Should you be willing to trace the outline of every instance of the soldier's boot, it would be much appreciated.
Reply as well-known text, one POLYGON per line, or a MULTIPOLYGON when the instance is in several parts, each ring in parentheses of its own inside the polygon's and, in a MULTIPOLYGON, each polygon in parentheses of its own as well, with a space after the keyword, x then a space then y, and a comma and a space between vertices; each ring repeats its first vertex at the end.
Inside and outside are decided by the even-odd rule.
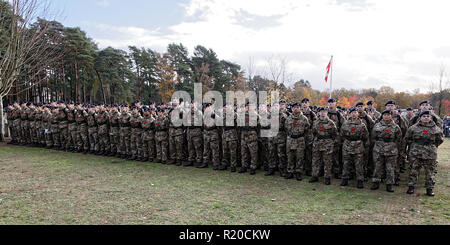
POLYGON ((329 178, 325 178, 325 185, 331 185, 331 179, 329 178))
POLYGON ((413 194, 415 189, 414 186, 409 186, 407 193, 408 194, 413 194))
POLYGON ((182 166, 186 167, 189 167, 194 165, 193 161, 189 161, 185 162, 186 163, 182 166))
POLYGON ((318 177, 312 177, 309 181, 309 183, 314 183, 319 181, 318 177))
POLYGON ((181 160, 178 160, 175 165, 178 166, 182 166, 183 165, 181 160))
POLYGON ((379 188, 379 182, 374 182, 372 185, 371 190, 378 190, 379 188))
POLYGON ((348 179, 343 179, 341 183, 341 186, 348 186, 348 179))
POLYGON ((219 169, 219 167, 217 166, 213 166, 213 170, 215 171, 218 171, 219 169))
POLYGON ((280 177, 285 178, 286 176, 286 174, 284 170, 280 169, 280 177))
POLYGON ((337 173, 335 173, 334 176, 335 179, 341 179, 341 176, 337 173))
POLYGON ((155 160, 153 158, 149 157, 148 160, 148 162, 153 162, 155 160))
POLYGON ((312 175, 312 171, 310 170, 306 170, 306 176, 311 177, 312 175))
POLYGON ((250 169, 250 175, 255 175, 256 173, 256 169, 252 169, 254 168, 250 169))
POLYGON ((247 168, 244 167, 243 166, 239 172, 240 173, 246 173, 247 172, 247 168))
POLYGON ((168 164, 175 164, 176 162, 176 161, 172 159, 168 161, 168 164))
POLYGON ((234 173, 237 171, 236 167, 231 167, 231 172, 234 173))
POLYGON ((289 173, 283 178, 288 179, 292 179, 294 177, 293 173, 289 173))
POLYGON ((157 159, 156 158, 155 163, 162 163, 161 159, 157 159))
POLYGON ((426 194, 427 196, 431 196, 431 197, 435 196, 435 195, 432 188, 427 188, 426 190, 426 194))
POLYGON ((387 184, 386 187, 386 191, 391 193, 395 191, 392 189, 392 185, 391 184, 387 184))
POLYGON ((270 168, 265 175, 266 176, 270 176, 274 174, 275 173, 275 169, 270 168))
POLYGON ((106 153, 102 150, 100 151, 99 151, 98 155, 104 155, 106 153))
POLYGON ((396 178, 394 184, 395 186, 399 186, 399 183, 400 179, 398 178, 396 178))
POLYGON ((224 165, 218 169, 220 170, 218 171, 226 171, 227 169, 227 167, 228 166, 224 165))
POLYGON ((355 174, 354 173, 350 173, 349 178, 349 180, 354 180, 355 176, 355 174))
POLYGON ((296 180, 298 181, 302 181, 301 173, 297 173, 295 174, 296 176, 296 180))
POLYGON ((264 166, 264 171, 267 171, 265 172, 269 171, 269 167, 268 166, 264 166))
POLYGON ((358 180, 357 184, 357 188, 359 189, 363 189, 364 188, 363 181, 359 180, 358 180))
POLYGON ((202 164, 196 167, 196 168, 200 168, 200 169, 204 168, 208 168, 208 164, 206 163, 202 163, 202 164))

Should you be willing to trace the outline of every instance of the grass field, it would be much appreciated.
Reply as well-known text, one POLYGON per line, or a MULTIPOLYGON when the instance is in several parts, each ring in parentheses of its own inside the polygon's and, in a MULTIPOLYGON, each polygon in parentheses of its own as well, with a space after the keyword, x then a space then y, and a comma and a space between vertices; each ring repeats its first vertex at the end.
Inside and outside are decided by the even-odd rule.
POLYGON ((444 224, 450 224, 450 141, 446 140, 439 150, 439 170, 436 180, 435 197, 426 197, 423 185, 423 171, 415 195, 406 195, 406 174, 402 176, 401 187, 395 187, 395 193, 386 193, 383 184, 379 191, 369 191, 370 185, 366 182, 364 190, 357 190, 353 181, 350 187, 340 187, 338 179, 333 181, 331 186, 326 186, 321 183, 310 184, 306 181, 285 180, 277 176, 265 177, 261 170, 254 176, 225 172, 218 172, 211 169, 201 169, 178 167, 171 165, 135 162, 119 159, 34 148, 30 148, 0 144, 0 224, 195 224, 219 224, 223 225, 250 224, 444 224))

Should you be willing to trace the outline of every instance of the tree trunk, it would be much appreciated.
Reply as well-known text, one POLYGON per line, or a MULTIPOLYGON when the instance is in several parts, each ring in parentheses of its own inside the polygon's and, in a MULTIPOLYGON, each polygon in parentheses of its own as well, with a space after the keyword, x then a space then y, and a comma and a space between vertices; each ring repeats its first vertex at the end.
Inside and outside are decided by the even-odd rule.
POLYGON ((4 127, 5 123, 4 125, 3 112, 3 96, 0 96, 0 142, 4 142, 5 141, 4 138, 5 129, 4 127))

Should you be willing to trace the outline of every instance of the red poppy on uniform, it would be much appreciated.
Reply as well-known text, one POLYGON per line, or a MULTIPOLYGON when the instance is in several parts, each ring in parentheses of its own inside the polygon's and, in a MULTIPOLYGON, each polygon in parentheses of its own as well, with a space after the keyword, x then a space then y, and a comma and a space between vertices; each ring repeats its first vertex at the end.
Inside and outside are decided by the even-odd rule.
POLYGON ((428 131, 426 130, 423 131, 425 132, 423 133, 428 134, 428 131))
POLYGON ((351 131, 354 132, 357 130, 354 128, 352 128, 351 131))
POLYGON ((385 130, 386 133, 390 133, 390 130, 388 129, 385 130))
POLYGON ((324 130, 324 127, 322 126, 320 126, 320 130, 324 130))
POLYGON ((297 124, 298 123, 293 123, 293 126, 296 126, 297 124))
POLYGON ((123 118, 120 118, 120 120, 123 120, 123 118))
POLYGON ((92 120, 90 119, 92 118, 88 118, 88 121, 92 120))
POLYGON ((144 121, 144 124, 148 123, 146 122, 148 121, 144 121))
POLYGON ((160 126, 160 123, 157 123, 158 126, 160 126))

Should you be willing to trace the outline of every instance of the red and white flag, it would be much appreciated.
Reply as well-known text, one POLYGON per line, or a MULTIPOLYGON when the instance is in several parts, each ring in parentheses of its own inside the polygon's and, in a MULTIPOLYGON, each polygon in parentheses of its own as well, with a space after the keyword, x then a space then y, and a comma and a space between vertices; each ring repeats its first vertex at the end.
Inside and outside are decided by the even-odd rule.
POLYGON ((327 71, 325 79, 326 83, 328 82, 328 79, 330 72, 332 61, 332 57, 326 69, 327 71))

